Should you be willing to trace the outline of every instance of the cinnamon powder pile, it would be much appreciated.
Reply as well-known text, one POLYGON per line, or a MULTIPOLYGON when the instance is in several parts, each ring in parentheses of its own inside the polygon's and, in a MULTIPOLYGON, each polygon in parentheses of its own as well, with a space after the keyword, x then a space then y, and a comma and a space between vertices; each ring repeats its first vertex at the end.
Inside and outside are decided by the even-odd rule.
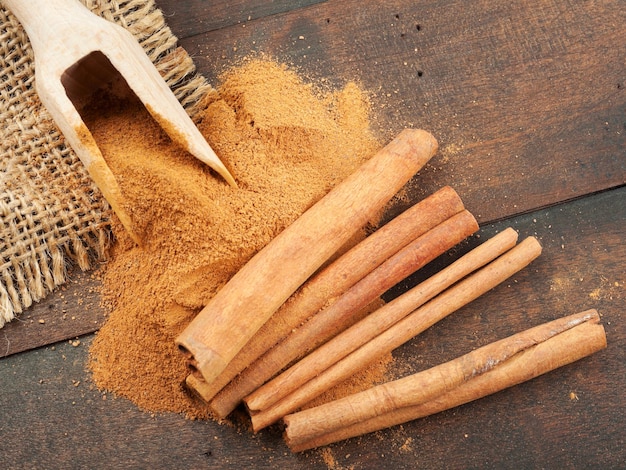
MULTIPOLYGON (((368 101, 358 86, 351 82, 339 91, 320 91, 283 65, 255 59, 227 72, 221 79, 221 86, 207 98, 204 110, 198 118, 198 127, 237 180, 238 188, 231 188, 209 168, 175 146, 138 102, 103 100, 93 103, 83 116, 123 190, 127 206, 144 244, 136 247, 119 224, 114 226, 115 244, 110 262, 104 267, 102 296, 111 313, 91 346, 89 365, 97 387, 127 398, 145 410, 178 412, 197 418, 209 417, 207 407, 185 391, 182 384, 188 372, 173 340, 227 280, 262 247, 381 147, 369 130, 368 101)), ((383 367, 360 377, 369 384, 382 375, 383 367)))

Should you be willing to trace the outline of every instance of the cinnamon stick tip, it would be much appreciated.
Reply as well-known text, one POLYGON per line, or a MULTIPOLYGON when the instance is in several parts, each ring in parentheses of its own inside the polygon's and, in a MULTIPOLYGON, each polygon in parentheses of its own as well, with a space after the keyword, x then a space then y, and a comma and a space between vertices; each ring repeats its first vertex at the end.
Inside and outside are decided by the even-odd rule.
POLYGON ((187 358, 187 365, 192 374, 199 373, 207 384, 213 382, 221 372, 225 369, 228 364, 219 354, 199 341, 195 340, 192 335, 185 337, 180 337, 176 339, 176 343, 179 349, 187 358))
POLYGON ((184 381, 185 385, 186 386, 190 388, 195 390, 195 389, 199 388, 204 381, 195 374, 191 374, 187 375, 184 381))
POLYGON ((533 236, 529 236, 519 243, 524 246, 529 253, 534 253, 536 257, 542 253, 543 248, 540 242, 537 238, 533 236))
POLYGON ((508 227, 501 232, 503 234, 514 234, 516 238, 519 236, 518 231, 511 227, 508 227))
POLYGON ((519 234, 518 231, 511 227, 507 227, 489 240, 488 243, 490 242, 494 244, 501 243, 504 245, 509 245, 511 249, 517 242, 519 238, 519 234))
POLYGON ((434 136, 428 131, 421 129, 405 129, 398 135, 397 139, 406 141, 417 152, 424 152, 430 158, 438 151, 438 142, 434 136))
POLYGON ((459 213, 464 219, 467 225, 468 230, 471 230, 472 233, 477 231, 479 229, 479 225, 474 215, 469 211, 465 209, 459 213))
POLYGON ((184 390, 191 394, 195 397, 200 399, 206 401, 201 392, 201 387, 202 389, 201 383, 203 382, 194 375, 190 373, 185 379, 182 384, 184 390))
POLYGON ((215 400, 211 400, 209 403, 209 408, 212 413, 220 419, 226 419, 235 408, 227 404, 223 404, 215 400))
POLYGON ((606 330, 604 327, 604 325, 598 324, 598 327, 601 328, 602 332, 601 341, 598 346, 599 350, 604 349, 606 349, 608 345, 607 340, 606 334, 606 330))
POLYGON ((587 323, 598 324, 600 323, 600 314, 596 309, 592 308, 578 313, 571 316, 567 318, 571 318, 573 322, 577 324, 587 322, 587 323))
POLYGON ((320 446, 314 442, 316 440, 303 440, 291 432, 289 428, 291 415, 287 415, 281 419, 280 423, 283 428, 283 432, 282 436, 285 443, 288 447, 292 453, 297 453, 312 449, 320 446))

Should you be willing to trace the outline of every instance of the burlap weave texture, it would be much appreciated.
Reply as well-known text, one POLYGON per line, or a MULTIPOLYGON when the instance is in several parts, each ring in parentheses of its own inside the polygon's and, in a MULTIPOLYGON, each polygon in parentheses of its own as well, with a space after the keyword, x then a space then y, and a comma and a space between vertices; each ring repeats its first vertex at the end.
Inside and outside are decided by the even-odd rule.
MULTIPOLYGON (((110 230, 111 210, 74 152, 65 145, 63 137, 38 99, 35 88, 33 53, 26 35, 16 18, 0 3, 0 173, 0 327, 67 280, 68 265, 76 265, 85 271, 98 261, 106 258, 111 239, 110 230)), ((183 50, 177 47, 177 40, 166 25, 162 14, 152 0, 107 1, 81 0, 93 12, 128 29, 138 40, 190 115, 194 116, 194 107, 211 88, 203 78, 195 73, 193 62, 183 50)))

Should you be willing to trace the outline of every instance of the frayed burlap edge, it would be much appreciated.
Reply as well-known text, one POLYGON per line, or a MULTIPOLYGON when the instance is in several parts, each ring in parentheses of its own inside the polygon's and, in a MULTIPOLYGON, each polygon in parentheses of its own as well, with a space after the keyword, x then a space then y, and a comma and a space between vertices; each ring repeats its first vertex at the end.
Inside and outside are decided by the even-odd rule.
MULTIPOLYGON (((64 139, 39 101, 34 86, 33 54, 26 35, 17 20, 0 3, 0 120, 2 126, 0 140, 0 327, 67 280, 68 264, 89 270, 98 261, 105 260, 111 243, 110 220, 112 214, 108 205, 73 151, 65 146, 64 139)), ((177 47, 177 39, 166 25, 162 14, 152 0, 109 1, 81 0, 93 12, 128 29, 137 38, 192 118, 196 112, 195 108, 211 89, 205 79, 195 73, 194 64, 185 51, 177 47)))

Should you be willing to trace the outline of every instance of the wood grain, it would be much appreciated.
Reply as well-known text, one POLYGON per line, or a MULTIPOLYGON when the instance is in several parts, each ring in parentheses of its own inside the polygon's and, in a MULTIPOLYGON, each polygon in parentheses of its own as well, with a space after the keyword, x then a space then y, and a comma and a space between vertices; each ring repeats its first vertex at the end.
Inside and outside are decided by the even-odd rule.
POLYGON ((167 24, 175 31, 178 38, 182 39, 197 34, 236 25, 244 27, 249 23, 260 18, 276 15, 319 3, 326 0, 261 0, 253 2, 243 0, 227 1, 221 0, 208 2, 204 0, 187 0, 183 2, 157 2, 158 6, 165 15, 167 24))
MULTIPOLYGON (((156 3, 166 14, 170 26, 193 57, 201 72, 216 83, 219 72, 244 56, 253 56, 255 52, 266 52, 299 68, 304 73, 336 85, 355 78, 373 93, 374 115, 383 137, 392 135, 405 125, 420 124, 432 130, 440 141, 440 151, 408 188, 412 200, 422 199, 445 183, 454 187, 481 225, 626 183, 626 77, 624 73, 625 51, 617 46, 626 40, 626 30, 621 27, 625 14, 616 1, 566 6, 558 2, 532 0, 494 7, 490 2, 478 1, 468 10, 462 2, 388 2, 384 4, 350 1, 313 4, 309 2, 241 2, 231 8, 224 2, 179 2, 160 0, 156 3), (245 28, 234 19, 236 8, 255 12, 245 28), (207 21, 219 21, 209 27, 207 21)), ((72 337, 89 331, 70 328, 64 336, 72 337)), ((33 340, 32 347, 47 343, 33 340)), ((399 206, 391 216, 405 208, 399 206)))
MULTIPOLYGON (((455 188, 482 226, 479 234, 429 265, 419 275, 427 276, 510 224, 523 236, 538 236, 544 251, 531 267, 395 351, 394 375, 400 376, 436 365, 503 337, 569 313, 596 307, 607 332, 608 348, 598 354, 514 388, 440 414, 297 456, 290 453, 275 427, 253 436, 244 420, 227 427, 211 422, 190 422, 176 415, 152 415, 94 389, 84 368, 90 336, 83 336, 77 348, 65 340, 94 330, 104 318, 97 295, 97 277, 78 278, 0 331, 0 353, 13 353, 59 340, 63 343, 0 359, 1 460, 7 468, 101 468, 105 467, 278 468, 621 468, 626 460, 626 395, 622 378, 626 375, 626 332, 623 309, 625 301, 626 165, 626 13, 620 1, 570 2, 527 0, 516 2, 407 1, 247 2, 220 2, 157 0, 169 23, 202 72, 215 84, 220 72, 242 58, 264 52, 331 86, 357 79, 372 95, 373 112, 382 140, 408 125, 430 129, 439 140, 441 151, 421 173, 409 190, 412 200, 421 199, 446 183, 455 188)), ((420 280, 414 275, 386 294, 390 299, 420 280)))
POLYGON ((444 181, 457 190, 471 212, 482 224, 626 183, 626 49, 618 46, 626 42, 626 16, 619 0, 570 4, 555 1, 531 0, 494 4, 486 0, 473 2, 470 9, 463 1, 385 2, 347 0, 330 1, 299 10, 260 19, 244 27, 238 25, 185 38, 181 43, 192 55, 200 71, 217 85, 219 72, 241 59, 264 53, 283 61, 316 80, 322 77, 334 85, 355 79, 373 93, 374 113, 381 134, 387 138, 408 125, 429 129, 440 142, 440 153, 415 181, 414 193, 423 197, 444 181))
MULTIPOLYGON (((234 426, 186 420, 178 415, 145 413, 126 401, 95 391, 84 368, 90 336, 82 338, 80 347, 73 347, 67 342, 0 360, 0 408, 3 412, 0 433, 4 439, 0 455, 7 468, 100 468, 149 467, 156 468, 316 468, 415 468, 416 464, 424 468, 620 468, 626 456, 626 394, 623 384, 626 355, 626 329, 623 316, 626 248, 621 242, 626 226, 626 188, 620 188, 481 228, 480 238, 489 237, 511 224, 523 236, 537 235, 545 250, 531 267, 430 329, 394 353, 396 359, 393 374, 398 376, 423 370, 524 329, 587 308, 597 308, 607 332, 608 349, 529 382, 475 402, 427 418, 295 456, 282 441, 280 429, 271 428, 254 436, 247 428, 247 422, 235 417, 234 426)), ((455 256, 445 255, 439 262, 446 264, 455 256)), ((472 240, 456 252, 455 257, 472 244, 472 240)))
POLYGON ((100 304, 98 289, 100 282, 96 272, 90 273, 83 273, 77 269, 69 273, 69 282, 57 289, 42 301, 34 305, 15 320, 0 329, 0 358, 6 356, 57 342, 75 338, 95 331, 106 321, 106 311, 100 304))

